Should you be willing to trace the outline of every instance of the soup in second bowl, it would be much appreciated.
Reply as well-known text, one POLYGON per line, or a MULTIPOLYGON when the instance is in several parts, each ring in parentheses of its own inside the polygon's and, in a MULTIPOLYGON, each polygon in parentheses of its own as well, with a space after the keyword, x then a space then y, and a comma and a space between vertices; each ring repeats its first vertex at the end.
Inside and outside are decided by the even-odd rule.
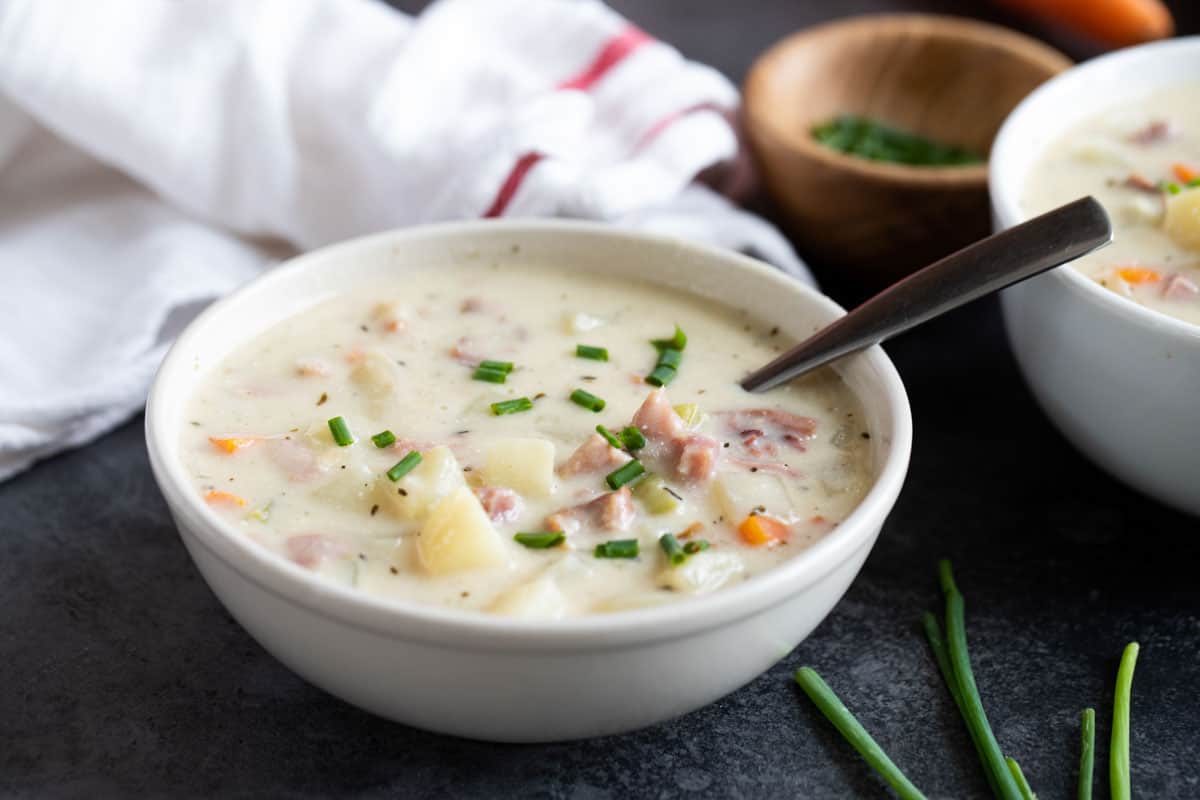
POLYGON ((527 617, 554 618, 657 604, 719 589, 777 565, 826 535, 860 502, 870 482, 869 436, 857 402, 835 372, 824 371, 761 396, 742 391, 736 381, 784 348, 779 333, 754 318, 677 291, 599 276, 477 263, 460 269, 408 271, 390 284, 356 288, 288 319, 244 345, 212 370, 192 399, 181 434, 185 461, 198 494, 248 538, 318 574, 379 596, 527 617))
POLYGON ((1074 262, 1073 266, 1109 290, 1152 309, 1200 325, 1200 107, 1200 84, 1185 84, 1150 95, 1135 103, 1125 103, 1078 125, 1049 146, 1026 181, 1022 205, 1032 215, 1088 194, 1094 195, 1107 209, 1115 227, 1113 244, 1074 262))

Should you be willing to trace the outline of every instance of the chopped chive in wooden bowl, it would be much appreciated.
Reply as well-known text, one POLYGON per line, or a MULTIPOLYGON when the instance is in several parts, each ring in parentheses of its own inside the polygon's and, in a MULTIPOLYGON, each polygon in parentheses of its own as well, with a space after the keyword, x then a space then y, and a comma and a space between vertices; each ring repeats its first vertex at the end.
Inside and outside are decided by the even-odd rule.
POLYGON ((968 165, 982 163, 984 159, 967 149, 934 141, 921 135, 902 130, 863 116, 844 114, 814 126, 811 132, 817 142, 843 153, 871 160, 915 166, 939 167, 968 165))

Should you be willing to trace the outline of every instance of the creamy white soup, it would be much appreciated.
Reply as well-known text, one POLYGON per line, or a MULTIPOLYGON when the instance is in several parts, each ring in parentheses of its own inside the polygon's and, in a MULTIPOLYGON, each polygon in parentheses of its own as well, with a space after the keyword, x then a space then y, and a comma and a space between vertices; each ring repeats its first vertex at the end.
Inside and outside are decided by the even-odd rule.
POLYGON ((744 374, 784 349, 783 336, 748 313, 738 313, 677 291, 601 277, 482 263, 462 268, 408 272, 393 283, 348 292, 285 321, 243 346, 210 371, 191 400, 181 435, 185 460, 198 494, 250 540, 314 572, 372 595, 525 617, 556 618, 659 604, 716 590, 761 573, 818 541, 850 513, 869 488, 869 436, 855 398, 836 374, 827 370, 762 395, 750 395, 736 384, 744 374))
POLYGON ((1189 322, 1200 324, 1200 106, 1200 84, 1185 84, 1115 107, 1078 125, 1047 148, 1030 175, 1024 188, 1023 206, 1032 215, 1088 194, 1095 196, 1108 210, 1114 226, 1113 244, 1073 263, 1075 267, 1109 290, 1145 306, 1189 322))

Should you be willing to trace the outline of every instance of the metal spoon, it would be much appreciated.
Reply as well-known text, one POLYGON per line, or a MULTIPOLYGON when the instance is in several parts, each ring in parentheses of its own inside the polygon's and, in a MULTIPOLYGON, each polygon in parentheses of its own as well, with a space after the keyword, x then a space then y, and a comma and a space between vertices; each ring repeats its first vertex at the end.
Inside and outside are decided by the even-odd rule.
POLYGON ((767 390, 843 356, 884 341, 955 308, 1077 258, 1111 242, 1112 226, 1101 204, 1089 195, 974 243, 897 282, 745 378, 740 385, 750 392, 767 390))

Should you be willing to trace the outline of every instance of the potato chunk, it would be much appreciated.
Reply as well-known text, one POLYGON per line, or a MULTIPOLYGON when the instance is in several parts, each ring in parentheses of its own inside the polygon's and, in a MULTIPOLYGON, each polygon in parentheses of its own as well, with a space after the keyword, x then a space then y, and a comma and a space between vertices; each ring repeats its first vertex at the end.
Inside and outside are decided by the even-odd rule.
POLYGON ((554 491, 554 472, 555 446, 547 440, 535 438, 507 438, 493 441, 486 448, 485 464, 482 469, 482 477, 485 484, 505 486, 527 496, 546 497, 554 491))
POLYGON ((730 552, 714 552, 710 550, 691 555, 681 566, 668 566, 660 573, 659 578, 661 584, 677 591, 692 594, 706 594, 727 584, 742 574, 745 568, 741 559, 737 554, 730 552))
POLYGON ((437 575, 465 570, 503 565, 508 561, 502 541, 473 492, 465 486, 460 486, 438 504, 429 515, 417 539, 418 558, 426 572, 437 575))
POLYGON ((714 496, 726 520, 735 521, 742 519, 755 510, 786 520, 792 516, 792 502, 784 484, 778 476, 764 472, 754 473, 723 473, 718 475, 713 484, 714 496))
POLYGON ((560 619, 567 615, 567 601, 553 577, 543 576, 514 587, 503 593, 493 602, 489 609, 494 613, 515 617, 535 619, 560 619))
POLYGON ((1200 189, 1189 189, 1175 195, 1167 195, 1164 225, 1165 231, 1180 245, 1191 250, 1200 250, 1200 189))
POLYGON ((437 446, 424 453, 421 463, 399 481, 393 483, 384 474, 377 477, 377 489, 383 505, 394 514, 402 519, 421 521, 426 518, 439 502, 456 490, 466 486, 461 467, 452 453, 446 446, 437 446))

